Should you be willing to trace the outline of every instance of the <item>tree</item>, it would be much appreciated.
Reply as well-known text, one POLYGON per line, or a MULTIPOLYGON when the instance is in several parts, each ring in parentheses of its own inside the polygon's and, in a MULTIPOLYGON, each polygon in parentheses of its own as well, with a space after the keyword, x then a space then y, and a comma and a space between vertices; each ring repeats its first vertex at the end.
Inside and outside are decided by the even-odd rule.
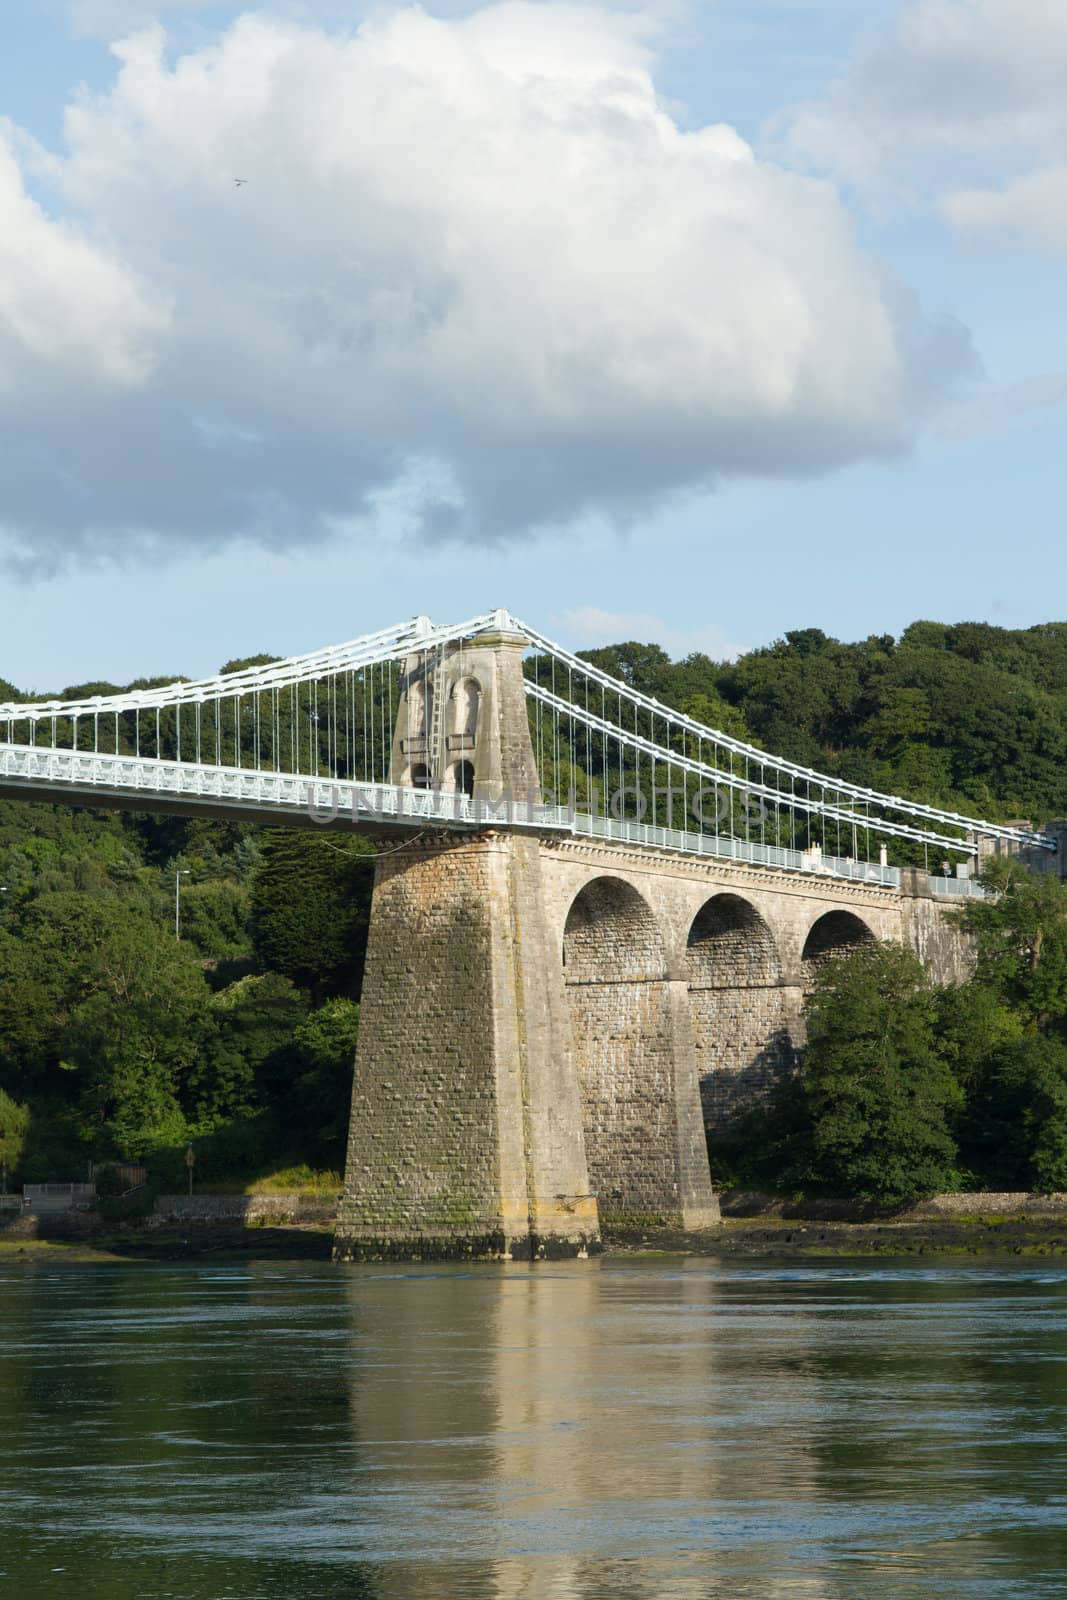
POLYGON ((54 974, 53 1002, 59 1027, 52 1049, 52 1070, 72 1075, 82 1137, 94 1147, 105 1140, 121 1155, 140 1158, 153 1146, 183 1136, 184 1116, 181 1104, 182 1078, 197 1059, 203 1039, 208 990, 197 956, 141 908, 115 899, 70 894, 41 897, 28 920, 27 937, 33 956, 54 974))
POLYGON ((337 997, 327 1002, 296 1026, 293 1037, 293 1057, 296 1076, 288 1095, 292 1120, 305 1130, 322 1159, 341 1165, 348 1128, 352 1091, 353 1068, 360 1007, 344 997, 337 997))
POLYGON ((868 945, 825 965, 807 1004, 808 1040, 799 1081, 802 1145, 794 1175, 807 1188, 891 1204, 901 1203, 954 1186, 956 1147, 946 1119, 961 1099, 958 1087, 936 1043, 934 1000, 917 957, 899 945, 868 945))
POLYGON ((212 998, 208 1016, 208 1029, 201 1055, 189 1074, 187 1094, 190 1116, 198 1125, 209 1126, 237 1117, 248 1116, 273 1103, 287 1088, 293 1076, 292 1045, 294 1031, 307 1014, 308 997, 279 973, 244 976, 212 998))
POLYGON ((30 1120, 29 1107, 16 1101, 0 1088, 0 1161, 5 1181, 19 1165, 25 1146, 30 1120))
POLYGON ((323 993, 358 994, 365 952, 373 877, 369 859, 373 847, 357 836, 326 838, 319 830, 277 830, 267 834, 261 863, 253 877, 251 926, 255 954, 262 967, 282 974, 303 987, 323 993))
POLYGON ((964 1157, 986 1185, 1001 1189, 1050 1191, 1067 1189, 1067 1046, 1062 1039, 1034 1033, 1006 1042, 982 1063, 970 1096, 961 1136, 964 1157))
POLYGON ((1001 996, 1026 1024, 1043 1031, 1067 1018, 1067 886, 1050 874, 1036 874, 1012 859, 993 860, 982 875, 984 884, 995 892, 993 898, 968 902, 962 921, 976 940, 976 976, 979 983, 1001 996))

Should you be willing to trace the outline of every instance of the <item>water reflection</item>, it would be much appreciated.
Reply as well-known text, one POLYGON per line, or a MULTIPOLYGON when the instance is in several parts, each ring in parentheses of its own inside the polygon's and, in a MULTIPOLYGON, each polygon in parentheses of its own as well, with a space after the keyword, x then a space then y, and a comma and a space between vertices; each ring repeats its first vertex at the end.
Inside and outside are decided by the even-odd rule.
POLYGON ((936 1600, 1038 1600, 1067 1591, 1067 1326, 1067 1273, 986 1269, 724 1268, 707 1261, 661 1266, 610 1262, 461 1269, 298 1266, 0 1270, 0 1421, 6 1450, 0 1584, 21 1600, 539 1600, 936 1600))
POLYGON ((965 1595, 1042 1594, 1041 1582, 1067 1578, 1046 1462, 1035 1471, 1027 1440, 1040 1413, 1042 1443, 1065 1465, 1063 1275, 1043 1287, 1011 1274, 820 1270, 723 1273, 694 1261, 680 1268, 504 1269, 492 1279, 438 1276, 413 1296, 402 1285, 350 1281, 348 1292, 359 1343, 352 1420, 360 1442, 357 1493, 376 1475, 375 1524, 389 1557, 378 1574, 381 1595, 541 1597, 551 1600, 764 1597, 768 1600, 853 1600, 860 1595, 965 1595), (1058 1373, 1035 1388, 1034 1367, 1020 1389, 996 1352, 1019 1347, 1024 1328, 1031 1363, 1046 1339, 1058 1373), (1007 1426, 1007 1459, 998 1458, 998 1412, 1007 1426), (1050 1293, 1057 1311, 1038 1310, 1050 1293))

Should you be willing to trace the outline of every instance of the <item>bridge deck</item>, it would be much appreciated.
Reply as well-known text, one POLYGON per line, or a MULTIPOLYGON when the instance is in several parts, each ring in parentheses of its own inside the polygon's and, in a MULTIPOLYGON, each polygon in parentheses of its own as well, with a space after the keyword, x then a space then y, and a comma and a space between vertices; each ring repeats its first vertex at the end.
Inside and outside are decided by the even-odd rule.
POLYGON ((320 826, 372 834, 439 825, 464 832, 500 826, 560 834, 821 875, 899 889, 900 868, 738 839, 590 814, 508 797, 495 804, 457 793, 199 764, 160 761, 152 758, 7 745, 0 749, 0 797, 53 803, 57 800, 96 807, 206 815, 224 820, 238 816, 267 825, 320 826))

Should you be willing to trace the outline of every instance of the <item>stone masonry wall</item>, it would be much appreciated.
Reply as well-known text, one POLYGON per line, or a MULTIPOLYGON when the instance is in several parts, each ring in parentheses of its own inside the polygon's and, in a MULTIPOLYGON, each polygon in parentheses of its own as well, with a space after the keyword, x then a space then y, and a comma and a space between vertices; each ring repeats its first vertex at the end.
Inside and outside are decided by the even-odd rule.
POLYGON ((353 1093, 346 1187, 339 1212, 337 1233, 370 1237, 485 1238, 500 1232, 498 1128, 493 1043, 489 857, 467 847, 413 847, 378 860, 364 983, 353 1093))
POLYGON ((562 954, 591 1182, 603 1224, 619 1227, 684 1221, 698 1226, 715 1219, 699 1118, 687 1015, 675 1015, 663 942, 649 908, 631 887, 608 876, 591 882, 574 901, 567 918, 562 954))
POLYGON ((904 900, 904 938, 919 957, 932 981, 938 986, 966 982, 973 969, 974 954, 971 940, 959 927, 956 907, 942 905, 930 897, 914 896, 904 900))
POLYGON ((713 1129, 722 1126, 742 1105, 765 1096, 776 1082, 796 1067, 801 1036, 802 988, 774 986, 690 990, 695 1048, 705 1122, 713 1129))
POLYGON ((766 1094, 778 1078, 795 1066, 799 990, 781 986, 781 963, 773 933, 755 909, 742 897, 725 893, 712 898, 697 915, 688 936, 687 958, 692 1029, 704 1120, 711 1127, 721 1126, 742 1104, 766 1094))
POLYGON ((346 1176, 335 1240, 338 1256, 581 1254, 598 1242, 596 1204, 591 1197, 561 975, 546 931, 537 839, 487 831, 464 841, 415 842, 378 862, 358 1041, 346 1176))
POLYGON ((674 1118, 672 1040, 665 982, 621 982, 568 985, 591 1186, 597 1197, 601 1223, 607 1225, 648 1217, 671 1219, 680 1210, 674 1118))

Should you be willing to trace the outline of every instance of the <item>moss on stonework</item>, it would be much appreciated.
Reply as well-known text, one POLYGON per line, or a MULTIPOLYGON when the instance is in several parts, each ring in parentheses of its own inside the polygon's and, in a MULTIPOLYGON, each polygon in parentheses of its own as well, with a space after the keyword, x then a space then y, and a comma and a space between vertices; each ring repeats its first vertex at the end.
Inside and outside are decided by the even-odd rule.
POLYGON ((623 1234, 644 1233, 668 1230, 678 1231, 683 1227, 680 1213, 663 1213, 632 1210, 613 1210, 606 1212, 602 1209, 600 1218, 602 1227, 613 1234, 623 1234))

